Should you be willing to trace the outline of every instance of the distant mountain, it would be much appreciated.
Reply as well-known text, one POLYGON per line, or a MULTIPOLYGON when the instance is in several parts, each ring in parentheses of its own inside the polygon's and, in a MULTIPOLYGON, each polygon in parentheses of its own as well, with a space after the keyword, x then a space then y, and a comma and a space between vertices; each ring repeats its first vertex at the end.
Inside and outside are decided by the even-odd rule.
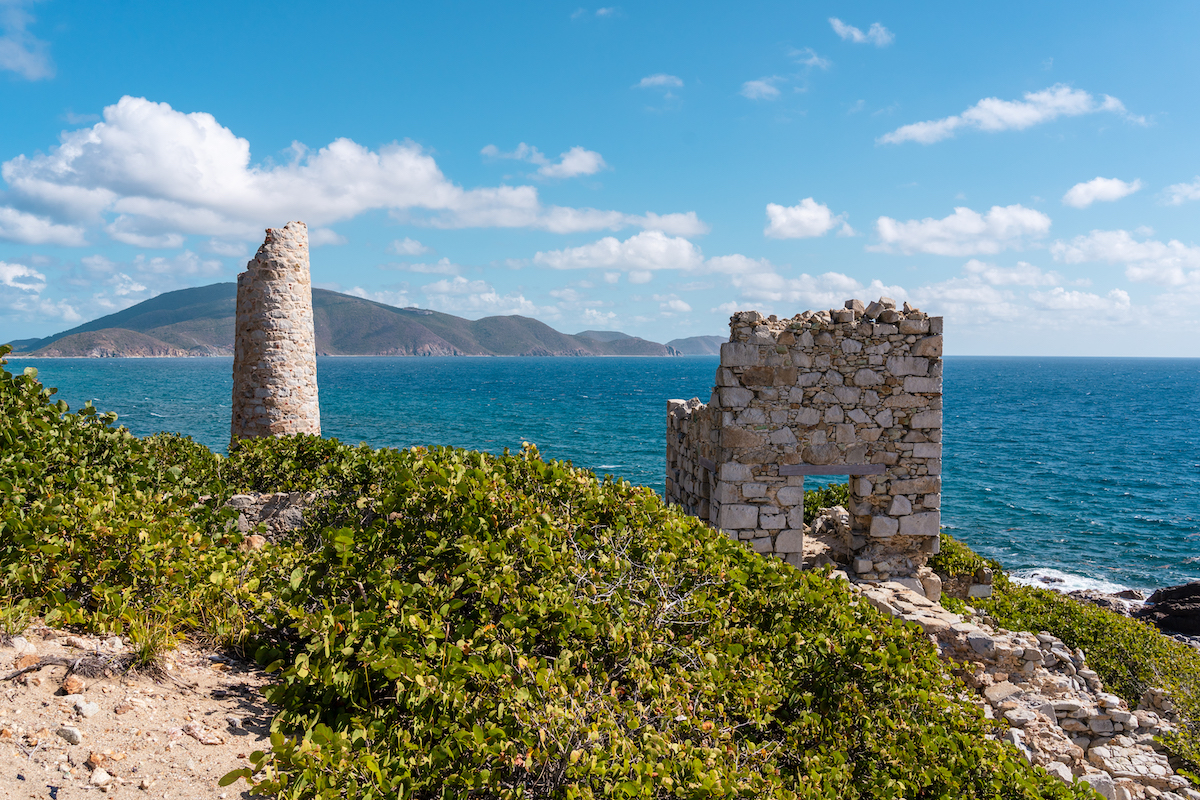
POLYGON ((633 338, 629 335, 618 331, 602 331, 588 330, 574 334, 578 337, 591 339, 602 342, 609 342, 622 339, 633 338))
MULTIPOLYGON (((426 309, 400 308, 328 290, 313 289, 313 302, 317 352, 322 355, 455 355, 554 356, 591 356, 612 355, 671 356, 681 354, 673 347, 612 331, 588 331, 575 336, 559 332, 540 321, 521 316, 498 316, 472 320, 426 309)), ((48 357, 197 356, 232 355, 235 322, 236 284, 225 283, 170 292, 47 338, 14 340, 14 350, 24 355, 48 357)))
POLYGON ((667 346, 675 349, 682 355, 688 356, 697 355, 720 355, 720 345, 728 341, 728 337, 714 336, 695 336, 686 338, 675 339, 667 343, 667 346))

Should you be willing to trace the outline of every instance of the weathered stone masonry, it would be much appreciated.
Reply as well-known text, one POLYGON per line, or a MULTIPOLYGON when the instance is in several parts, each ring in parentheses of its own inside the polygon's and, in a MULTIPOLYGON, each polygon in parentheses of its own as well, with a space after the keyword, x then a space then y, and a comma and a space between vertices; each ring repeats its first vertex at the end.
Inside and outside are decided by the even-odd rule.
POLYGON ((854 299, 843 309, 802 313, 783 321, 751 311, 732 316, 730 341, 724 344, 710 402, 668 400, 666 499, 763 552, 775 554, 801 567, 804 545, 803 503, 804 475, 850 475, 850 540, 846 545, 853 569, 865 580, 914 575, 937 548, 940 517, 942 406, 942 320, 885 298, 866 306, 854 299))
POLYGON ((245 271, 238 276, 231 435, 235 439, 306 433, 320 434, 320 428, 307 226, 302 222, 290 222, 281 229, 267 229, 265 241, 245 271))

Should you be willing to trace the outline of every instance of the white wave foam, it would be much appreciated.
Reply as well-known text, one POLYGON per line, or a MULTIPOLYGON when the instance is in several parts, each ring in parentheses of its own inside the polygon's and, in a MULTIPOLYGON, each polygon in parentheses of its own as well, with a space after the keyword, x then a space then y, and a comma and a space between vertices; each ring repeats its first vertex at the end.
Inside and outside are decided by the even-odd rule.
POLYGON ((1032 568, 1034 569, 1017 570, 1010 574, 1011 580, 1018 584, 1051 589, 1064 593, 1079 590, 1093 591, 1112 594, 1131 588, 1131 587, 1117 583, 1074 574, 1051 568, 1032 568))

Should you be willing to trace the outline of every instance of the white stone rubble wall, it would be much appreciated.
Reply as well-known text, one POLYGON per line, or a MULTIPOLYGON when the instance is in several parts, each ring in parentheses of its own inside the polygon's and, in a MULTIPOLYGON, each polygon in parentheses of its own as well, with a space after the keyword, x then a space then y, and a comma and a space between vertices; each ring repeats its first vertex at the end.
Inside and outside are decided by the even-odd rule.
POLYGON ((321 434, 317 387, 314 321, 313 317, 307 228, 304 222, 290 222, 281 229, 267 229, 265 241, 238 280, 232 402, 231 438, 236 439, 306 433, 321 434))
POLYGON ((848 546, 858 577, 870 580, 916 575, 930 554, 937 552, 940 512, 942 436, 942 319, 883 298, 868 305, 851 299, 843 309, 801 313, 788 320, 749 311, 732 315, 730 341, 721 346, 721 359, 710 401, 668 400, 666 499, 765 553, 773 553, 799 567, 803 561, 803 475, 847 468, 850 479, 851 540, 848 546))
POLYGON ((1002 737, 1031 762, 1068 783, 1085 781, 1102 796, 1114 800, 1150 798, 1200 800, 1200 793, 1172 769, 1164 746, 1154 739, 1177 729, 1180 721, 1172 704, 1161 689, 1148 690, 1135 710, 1117 696, 1105 691, 1099 676, 1087 666, 1085 652, 1071 649, 1047 631, 1036 634, 999 629, 978 614, 966 620, 900 582, 853 585, 877 609, 921 626, 964 682, 976 692, 985 716, 1008 723, 1002 737))

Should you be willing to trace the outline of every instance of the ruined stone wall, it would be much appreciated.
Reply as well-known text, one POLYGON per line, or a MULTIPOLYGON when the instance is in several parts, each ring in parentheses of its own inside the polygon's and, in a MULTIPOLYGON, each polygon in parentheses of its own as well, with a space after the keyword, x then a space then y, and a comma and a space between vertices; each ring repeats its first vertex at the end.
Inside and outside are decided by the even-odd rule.
POLYGON ((843 309, 803 313, 786 320, 743 311, 732 316, 730 341, 721 347, 721 360, 710 402, 668 400, 666 499, 765 553, 774 553, 799 567, 803 557, 803 492, 805 475, 850 475, 851 565, 863 579, 911 576, 937 548, 940 515, 942 400, 942 319, 884 299, 866 306, 854 299, 843 309))
POLYGON ((231 433, 233 439, 320 432, 308 240, 307 228, 304 222, 290 222, 281 229, 267 229, 265 241, 245 271, 238 276, 231 433))

